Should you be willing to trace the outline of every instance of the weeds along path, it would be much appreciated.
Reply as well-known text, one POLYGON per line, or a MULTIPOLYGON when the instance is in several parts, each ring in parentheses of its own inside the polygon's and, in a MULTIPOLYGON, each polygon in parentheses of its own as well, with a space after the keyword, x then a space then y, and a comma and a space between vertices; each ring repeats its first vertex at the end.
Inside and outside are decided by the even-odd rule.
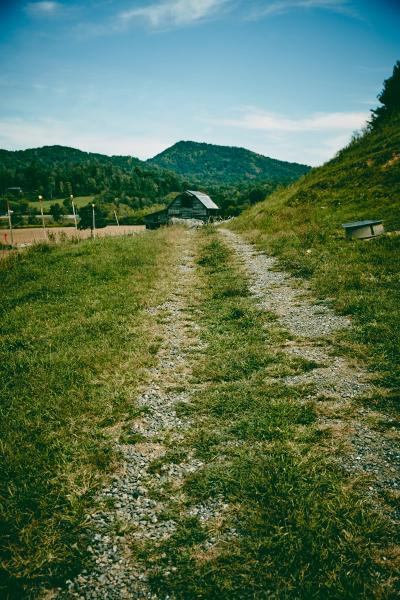
POLYGON ((91 598, 95 599, 156 598, 148 588, 148 564, 133 549, 139 544, 157 545, 172 535, 177 527, 174 519, 165 515, 165 503, 162 497, 161 488, 167 486, 171 491, 167 498, 169 503, 178 495, 181 482, 187 475, 197 470, 203 463, 189 453, 182 457, 179 453, 179 446, 185 430, 189 425, 189 418, 177 416, 176 405, 187 403, 194 390, 188 384, 190 369, 189 353, 193 356, 204 349, 198 338, 198 327, 191 313, 191 305, 196 294, 196 284, 193 249, 194 233, 181 230, 180 243, 181 257, 173 292, 168 300, 156 308, 149 309, 151 315, 159 323, 164 341, 157 366, 150 369, 148 387, 136 400, 138 416, 126 431, 124 443, 119 446, 122 461, 120 470, 109 486, 102 490, 99 500, 103 508, 90 518, 88 550, 92 557, 91 565, 72 581, 67 581, 66 588, 58 591, 57 598, 91 598), (176 449, 175 456, 166 459, 167 445, 176 449), (157 473, 157 464, 165 462, 165 467, 157 473))
POLYGON ((309 370, 304 373, 284 376, 274 380, 285 384, 305 386, 305 399, 315 399, 321 430, 327 429, 333 435, 331 449, 343 466, 350 471, 370 476, 369 492, 392 496, 395 501, 400 491, 400 467, 399 436, 393 420, 385 415, 366 409, 358 400, 374 395, 374 388, 365 369, 337 355, 332 336, 336 332, 352 324, 347 318, 337 315, 326 305, 313 301, 305 282, 293 278, 278 269, 276 259, 259 252, 238 235, 228 230, 221 229, 224 238, 237 255, 251 279, 250 289, 260 308, 276 315, 280 324, 289 332, 290 336, 281 347, 289 355, 299 356, 311 362, 309 370))

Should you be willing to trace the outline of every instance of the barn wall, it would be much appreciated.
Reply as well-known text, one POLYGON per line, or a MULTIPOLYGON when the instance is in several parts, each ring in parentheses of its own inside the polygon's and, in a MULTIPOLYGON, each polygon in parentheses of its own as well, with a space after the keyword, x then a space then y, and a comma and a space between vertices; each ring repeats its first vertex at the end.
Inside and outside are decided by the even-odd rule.
POLYGON ((167 223, 168 219, 167 211, 159 211, 161 212, 154 213, 146 216, 144 219, 146 226, 147 229, 155 229, 167 223))
POLYGON ((206 207, 195 197, 190 197, 192 200, 192 207, 188 207, 184 206, 185 195, 177 196, 168 209, 168 214, 169 218, 174 217, 190 219, 207 219, 208 215, 208 211, 206 207))

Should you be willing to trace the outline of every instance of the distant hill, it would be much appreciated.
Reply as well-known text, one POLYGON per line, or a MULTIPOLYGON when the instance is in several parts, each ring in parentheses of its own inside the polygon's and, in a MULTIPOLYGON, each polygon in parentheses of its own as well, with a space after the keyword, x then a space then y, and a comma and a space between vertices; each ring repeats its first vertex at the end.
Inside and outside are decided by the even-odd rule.
POLYGON ((77 196, 83 196, 108 192, 112 196, 124 197, 149 201, 157 200, 171 192, 183 190, 184 184, 181 177, 175 173, 160 169, 130 156, 108 156, 101 154, 81 151, 77 149, 57 145, 18 151, 0 150, 0 190, 3 194, 9 187, 21 187, 25 195, 32 198, 41 193, 46 199, 66 197, 72 193, 77 196))
MULTIPOLYGON (((47 200, 68 198, 72 194, 76 196, 100 196, 101 202, 111 205, 116 199, 134 210, 141 210, 146 207, 168 201, 169 195, 190 188, 200 189, 210 194, 221 208, 223 215, 237 215, 249 204, 253 203, 278 187, 294 181, 309 170, 307 166, 270 159, 241 148, 234 148, 189 142, 179 142, 151 160, 143 161, 131 156, 109 156, 57 145, 18 151, 0 150, 0 193, 4 194, 10 187, 22 188, 24 199, 33 200, 40 194, 47 200)), ((14 211, 26 212, 28 207, 13 206, 14 211)))
POLYGON ((281 184, 286 184, 296 180, 310 170, 309 166, 272 159, 243 148, 223 146, 189 141, 180 141, 148 161, 146 163, 171 170, 187 178, 211 184, 225 184, 229 185, 247 181, 252 182, 260 181, 277 182, 281 184))

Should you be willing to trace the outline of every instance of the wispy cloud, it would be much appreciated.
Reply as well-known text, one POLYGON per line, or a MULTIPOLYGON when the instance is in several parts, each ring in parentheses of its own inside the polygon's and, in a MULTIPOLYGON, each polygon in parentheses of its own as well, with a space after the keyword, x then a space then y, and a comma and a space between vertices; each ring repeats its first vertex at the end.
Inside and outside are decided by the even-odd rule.
POLYGON ((243 113, 240 117, 232 119, 224 119, 217 121, 213 121, 214 124, 242 129, 285 133, 296 132, 340 130, 353 130, 358 129, 364 125, 369 116, 369 113, 363 112, 342 112, 316 113, 308 117, 297 119, 291 119, 279 114, 263 111, 259 109, 252 109, 243 113))
POLYGON ((26 5, 26 11, 33 16, 52 16, 56 14, 62 6, 62 4, 57 2, 51 1, 41 1, 39 2, 31 2, 26 5))
POLYGON ((356 18, 360 18, 357 12, 353 7, 349 0, 272 0, 274 1, 264 2, 256 7, 249 16, 253 19, 283 14, 295 10, 312 10, 316 9, 329 11, 350 16, 356 18))
POLYGON ((212 18, 227 10, 232 0, 164 0, 159 2, 149 4, 145 6, 133 8, 121 13, 119 16, 121 22, 126 23, 135 20, 141 19, 147 22, 150 27, 154 29, 166 29, 193 24, 212 18))
POLYGON ((266 111, 258 107, 243 106, 230 109, 235 112, 227 117, 202 119, 213 129, 213 135, 225 140, 230 145, 242 145, 257 151, 262 154, 283 160, 302 162, 315 166, 319 165, 333 157, 336 152, 350 141, 353 132, 363 127, 369 117, 369 112, 326 112, 312 113, 303 117, 294 118, 274 112, 266 111))

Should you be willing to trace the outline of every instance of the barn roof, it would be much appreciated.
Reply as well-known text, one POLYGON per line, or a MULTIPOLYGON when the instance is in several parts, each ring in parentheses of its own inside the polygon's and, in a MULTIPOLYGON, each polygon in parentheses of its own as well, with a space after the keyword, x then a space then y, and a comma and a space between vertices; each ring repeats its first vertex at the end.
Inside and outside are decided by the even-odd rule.
POLYGON ((187 194, 188 193, 196 197, 206 208, 211 209, 219 209, 219 207, 213 202, 209 196, 202 192, 197 191, 187 190, 187 194))

